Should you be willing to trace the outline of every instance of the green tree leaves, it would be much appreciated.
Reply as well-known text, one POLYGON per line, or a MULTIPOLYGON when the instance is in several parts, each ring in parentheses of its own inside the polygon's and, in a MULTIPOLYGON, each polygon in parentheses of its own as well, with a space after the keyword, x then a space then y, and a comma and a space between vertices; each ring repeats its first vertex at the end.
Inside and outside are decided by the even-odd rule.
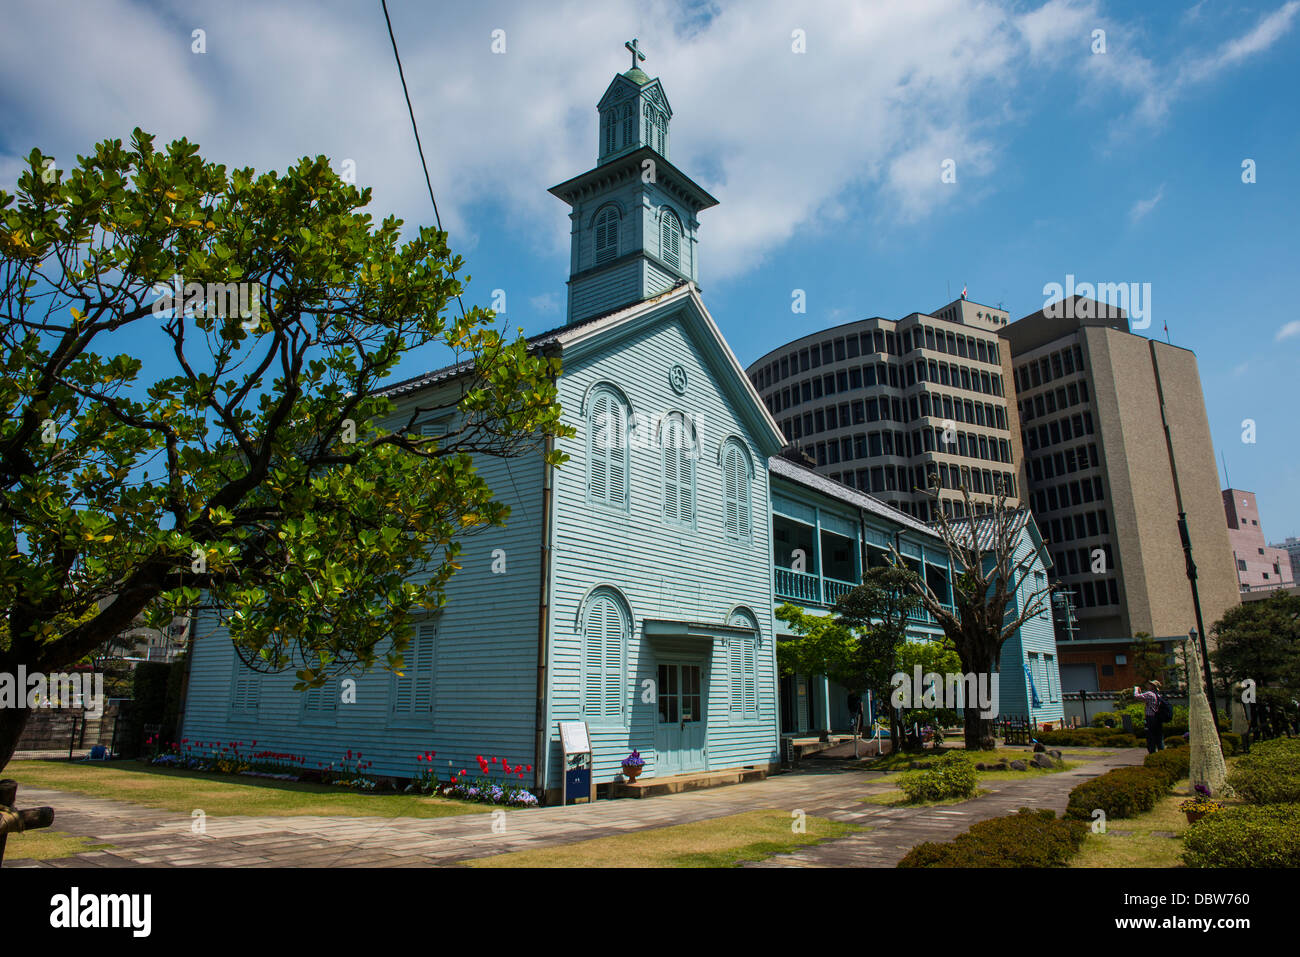
POLYGON ((321 659, 340 667, 373 666, 385 641, 387 665, 399 661, 412 615, 441 606, 465 529, 504 524, 509 514, 473 467, 474 456, 540 455, 544 438, 563 434, 554 381, 559 359, 530 352, 521 335, 509 339, 491 327, 490 311, 449 314, 446 305, 461 292, 462 261, 448 250, 445 234, 425 227, 403 243, 396 218, 376 224, 365 210, 370 194, 340 180, 325 157, 305 158, 284 173, 232 170, 202 160, 197 146, 182 139, 156 151, 152 137, 136 129, 129 146, 106 140, 69 170, 58 170, 34 150, 14 196, 0 191, 0 406, 0 508, 0 598, 7 609, 10 640, 0 664, 53 670, 76 661, 147 611, 162 621, 201 602, 230 609, 230 635, 248 662, 267 669, 306 668, 310 683, 325 681, 321 659), (432 343, 449 345, 465 367, 438 397, 395 422, 395 405, 381 393, 407 352, 432 343), (126 346, 136 332, 165 336, 171 367, 146 370, 126 346), (454 431, 435 439, 420 436, 417 422, 443 411, 456 417, 454 431), (37 641, 55 620, 79 622, 52 640, 37 641), (108 607, 82 620, 104 598, 108 607))

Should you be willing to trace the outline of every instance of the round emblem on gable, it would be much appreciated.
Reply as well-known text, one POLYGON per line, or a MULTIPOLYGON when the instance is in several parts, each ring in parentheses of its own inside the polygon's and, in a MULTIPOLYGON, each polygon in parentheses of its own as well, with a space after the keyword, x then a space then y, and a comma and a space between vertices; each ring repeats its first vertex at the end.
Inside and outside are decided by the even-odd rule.
POLYGON ((687 383, 687 378, 685 368, 679 364, 674 364, 669 371, 669 382, 673 390, 678 394, 682 394, 686 391, 687 383))

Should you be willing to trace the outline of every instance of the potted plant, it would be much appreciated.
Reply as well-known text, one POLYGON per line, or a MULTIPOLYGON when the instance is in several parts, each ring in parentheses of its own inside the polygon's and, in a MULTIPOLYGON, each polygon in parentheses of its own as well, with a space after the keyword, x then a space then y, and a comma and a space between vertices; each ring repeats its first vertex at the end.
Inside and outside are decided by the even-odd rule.
POLYGON ((634 782, 642 771, 645 763, 638 751, 634 750, 630 755, 623 760, 622 765, 622 770, 630 782, 634 782))
POLYGON ((1210 790, 1203 784, 1197 784, 1195 788, 1197 795, 1184 801, 1180 805, 1180 809, 1184 811, 1189 824, 1194 823, 1206 815, 1221 810, 1223 805, 1210 799, 1210 790))

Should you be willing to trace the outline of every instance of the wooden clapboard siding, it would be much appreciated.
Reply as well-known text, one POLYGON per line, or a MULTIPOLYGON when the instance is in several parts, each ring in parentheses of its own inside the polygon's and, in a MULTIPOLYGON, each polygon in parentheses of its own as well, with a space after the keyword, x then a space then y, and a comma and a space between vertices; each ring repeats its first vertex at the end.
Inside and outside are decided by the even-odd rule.
MULTIPOLYGON (((1025 623, 1004 643, 1000 658, 999 696, 1001 713, 1005 715, 1031 715, 1038 722, 1063 720, 1063 707, 1054 627, 1049 604, 1047 609, 1025 623), (1032 698, 1024 668, 1031 652, 1038 654, 1039 667, 1034 674, 1042 704, 1041 708, 1032 708, 1032 698), (1045 673, 1047 655, 1051 655, 1050 674, 1045 673), (1049 689, 1055 690, 1057 700, 1052 701, 1049 689)), ((1036 531, 1027 526, 1021 531, 1015 561, 1022 561, 1032 553, 1037 552, 1017 592, 1017 608, 1022 608, 1035 590, 1035 572, 1050 580, 1049 570, 1043 564, 1046 553, 1041 547, 1036 531)))
MULTIPOLYGON (((309 766, 341 759, 348 748, 375 762, 371 773, 409 776, 419 772, 415 754, 436 749, 441 773, 466 768, 477 775, 476 755, 504 757, 511 763, 533 764, 536 693, 536 663, 541 565, 542 464, 540 447, 509 461, 477 455, 476 466, 498 499, 512 505, 507 526, 464 535, 459 569, 447 587, 447 604, 438 619, 434 658, 434 715, 421 725, 391 717, 392 677, 382 666, 357 678, 356 704, 341 704, 332 715, 306 713, 302 693, 292 691, 293 675, 261 677, 256 714, 233 714, 230 708, 236 662, 234 650, 209 613, 199 615, 184 734, 193 740, 258 741, 258 747, 306 755, 309 766), (492 574, 494 549, 505 550, 506 574, 492 574)), ((412 395, 401 404, 407 410, 418 398, 412 395)))
POLYGON ((560 388, 566 421, 580 430, 575 438, 558 443, 572 458, 555 476, 554 587, 551 620, 551 689, 547 731, 552 746, 548 787, 561 785, 557 720, 582 718, 582 644, 577 627, 584 597, 597 585, 617 588, 632 615, 624 682, 626 717, 622 722, 591 726, 595 780, 606 783, 618 773, 622 758, 635 747, 647 760, 646 776, 655 774, 656 703, 642 702, 642 681, 656 680, 658 655, 702 645, 707 719, 707 763, 713 769, 776 760, 776 698, 770 558, 770 529, 766 459, 732 407, 719 380, 723 372, 712 368, 689 326, 674 314, 579 362, 566 361, 560 388), (584 399, 599 383, 611 383, 627 396, 636 428, 654 427, 654 418, 677 410, 695 418, 700 455, 695 463, 695 526, 692 530, 663 517, 661 450, 634 441, 629 452, 630 505, 626 511, 587 501, 584 399), (757 718, 747 722, 731 720, 727 651, 720 641, 683 639, 694 646, 645 637, 641 628, 646 617, 725 623, 735 606, 747 606, 758 623, 763 642, 756 652, 757 718), (757 517, 749 543, 741 546, 724 537, 723 472, 718 458, 722 442, 735 436, 749 453, 753 470, 752 511, 757 517), (669 369, 678 363, 687 371, 686 394, 677 396, 669 384, 669 369))

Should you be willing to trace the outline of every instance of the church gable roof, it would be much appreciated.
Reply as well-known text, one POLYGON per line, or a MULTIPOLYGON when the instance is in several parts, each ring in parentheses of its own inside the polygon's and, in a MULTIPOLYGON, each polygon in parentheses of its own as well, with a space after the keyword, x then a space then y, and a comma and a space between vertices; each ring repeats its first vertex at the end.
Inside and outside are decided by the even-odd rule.
POLYGON ((597 104, 597 109, 602 110, 628 99, 644 94, 671 117, 673 113, 659 78, 651 78, 637 67, 624 73, 616 75, 597 104))
MULTIPOLYGON (((738 416, 750 428, 761 455, 773 456, 784 446, 785 438, 703 303, 694 284, 687 282, 656 297, 594 317, 534 335, 527 340, 530 352, 557 352, 563 357, 578 357, 599 349, 611 347, 620 339, 676 313, 696 343, 738 416)), ((399 382, 381 391, 381 395, 394 398, 442 383, 468 373, 472 368, 472 362, 464 361, 399 382)))

